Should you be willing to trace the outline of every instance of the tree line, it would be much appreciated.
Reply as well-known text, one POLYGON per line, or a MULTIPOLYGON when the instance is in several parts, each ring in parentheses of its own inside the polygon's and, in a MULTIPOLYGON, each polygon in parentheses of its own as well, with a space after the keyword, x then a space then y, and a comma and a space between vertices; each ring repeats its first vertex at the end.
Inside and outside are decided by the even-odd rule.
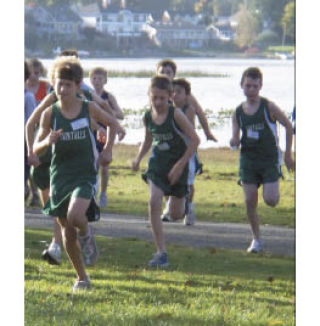
POLYGON ((261 44, 266 43, 270 44, 275 43, 283 43, 294 44, 295 40, 295 0, 160 0, 63 0, 26 0, 26 4, 32 2, 40 5, 47 6, 55 4, 80 4, 84 5, 96 3, 100 6, 108 4, 119 5, 119 7, 127 7, 142 11, 155 12, 162 12, 163 10, 188 12, 191 14, 198 13, 203 15, 203 22, 207 25, 214 22, 212 16, 216 17, 223 16, 231 16, 236 13, 240 13, 238 19, 239 23, 235 39, 236 44, 241 48, 251 46, 257 43, 261 44))

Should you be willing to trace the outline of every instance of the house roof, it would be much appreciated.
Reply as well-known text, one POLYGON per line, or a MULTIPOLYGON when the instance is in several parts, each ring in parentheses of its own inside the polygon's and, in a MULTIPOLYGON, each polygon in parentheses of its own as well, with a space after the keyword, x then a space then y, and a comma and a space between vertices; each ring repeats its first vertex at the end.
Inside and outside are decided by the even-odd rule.
POLYGON ((100 14, 100 8, 98 4, 96 3, 91 3, 93 4, 85 5, 79 6, 81 5, 76 6, 76 11, 81 15, 89 16, 90 15, 95 16, 100 14))

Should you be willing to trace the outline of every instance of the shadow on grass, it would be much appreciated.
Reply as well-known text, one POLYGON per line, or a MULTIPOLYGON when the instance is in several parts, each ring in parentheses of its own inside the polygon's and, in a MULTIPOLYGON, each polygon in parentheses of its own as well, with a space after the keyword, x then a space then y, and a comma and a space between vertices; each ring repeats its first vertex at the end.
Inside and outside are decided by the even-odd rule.
MULTIPOLYGON (((191 247, 176 246, 168 246, 170 266, 167 270, 168 274, 172 271, 193 274, 200 274, 206 276, 241 277, 256 280, 267 280, 271 279, 276 280, 294 278, 294 260, 289 258, 267 256, 263 255, 251 255, 243 252, 235 251, 222 251, 211 248, 196 249, 191 247)), ((88 271, 98 272, 100 268, 108 268, 114 271, 124 272, 140 270, 150 270, 146 265, 153 251, 153 247, 151 243, 138 240, 109 238, 98 236, 97 241, 100 252, 100 256, 96 267, 89 267, 88 271)), ((44 239, 45 235, 50 239, 50 231, 36 230, 27 230, 25 246, 27 255, 32 259, 39 259, 43 248, 40 241, 44 239)), ((63 258, 64 264, 69 263, 64 252, 63 258)), ((58 267, 54 267, 52 273, 58 267)))

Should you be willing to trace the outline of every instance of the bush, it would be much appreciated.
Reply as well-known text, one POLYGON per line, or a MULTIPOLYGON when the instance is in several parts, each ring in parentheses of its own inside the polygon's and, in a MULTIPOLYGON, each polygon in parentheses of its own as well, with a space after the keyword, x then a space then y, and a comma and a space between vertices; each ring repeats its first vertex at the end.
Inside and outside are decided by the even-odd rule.
POLYGON ((256 43, 260 48, 266 48, 272 44, 274 44, 280 41, 279 38, 279 36, 274 32, 270 30, 269 31, 265 31, 261 33, 257 36, 256 43))

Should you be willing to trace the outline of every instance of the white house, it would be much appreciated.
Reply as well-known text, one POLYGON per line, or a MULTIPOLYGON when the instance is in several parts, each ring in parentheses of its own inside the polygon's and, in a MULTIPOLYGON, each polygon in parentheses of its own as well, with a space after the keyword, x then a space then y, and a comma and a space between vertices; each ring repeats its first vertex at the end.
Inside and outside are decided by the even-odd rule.
POLYGON ((96 29, 101 32, 110 34, 110 35, 118 37, 140 37, 143 32, 144 24, 149 20, 150 13, 135 12, 125 9, 123 9, 116 12, 110 11, 101 12, 97 18, 96 29))
POLYGON ((189 23, 161 23, 159 22, 152 25, 152 26, 156 31, 156 37, 160 44, 167 47, 179 49, 184 48, 200 48, 207 45, 211 39, 216 38, 215 34, 211 31, 202 26, 195 26, 189 23))
POLYGON ((93 4, 85 5, 81 5, 77 4, 72 6, 73 11, 75 12, 82 18, 83 22, 83 26, 86 27, 96 28, 96 25, 98 17, 100 17, 100 9, 97 3, 91 3, 93 4))

